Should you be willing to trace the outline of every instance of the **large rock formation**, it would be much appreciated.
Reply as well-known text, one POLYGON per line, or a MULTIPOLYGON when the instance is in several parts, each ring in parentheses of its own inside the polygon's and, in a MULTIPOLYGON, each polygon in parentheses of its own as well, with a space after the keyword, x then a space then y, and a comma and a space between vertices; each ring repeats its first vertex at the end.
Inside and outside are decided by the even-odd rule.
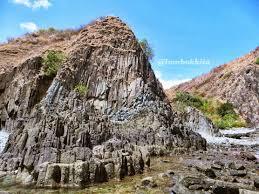
MULTIPOLYGON (((12 68, 5 67, 5 71, 0 74, 0 103, 1 127, 11 132, 10 136, 0 159, 0 171, 12 172, 14 180, 26 184, 34 183, 41 187, 83 187, 92 182, 102 182, 115 177, 123 178, 125 176, 140 173, 150 164, 150 155, 160 155, 170 150, 206 149, 206 141, 200 136, 182 125, 181 121, 171 109, 160 84, 157 80, 145 55, 132 31, 119 19, 115 17, 106 17, 87 26, 80 31, 61 38, 56 34, 50 37, 54 43, 47 41, 43 45, 41 36, 36 33, 29 36, 34 46, 35 51, 31 57, 18 51, 9 56, 12 68), (54 78, 47 77, 43 72, 42 56, 46 49, 59 49, 66 53, 66 60, 54 78), (80 83, 88 87, 87 95, 78 93, 73 89, 80 83), (16 61, 13 57, 20 58, 16 61), (41 44, 35 48, 37 44, 41 44)), ((7 46, 3 44, 0 48, 0 53, 3 53, 7 46)), ((2 66, 9 59, 5 54, 5 61, 0 63, 2 66)))
POLYGON ((184 91, 193 93, 198 94, 205 97, 209 97, 217 98, 221 100, 231 102, 251 127, 259 127, 259 66, 256 62, 256 59, 259 58, 259 46, 258 48, 245 56, 237 59, 227 64, 225 64, 214 69, 209 73, 196 78, 188 82, 179 85, 168 90, 167 91, 169 98, 173 98, 176 91, 184 91))
POLYGON ((189 128, 193 131, 198 133, 202 135, 204 138, 208 136, 216 136, 220 135, 219 130, 212 122, 209 118, 208 118, 199 110, 195 108, 187 106, 183 112, 177 113, 181 115, 179 116, 182 120, 184 125, 189 128))

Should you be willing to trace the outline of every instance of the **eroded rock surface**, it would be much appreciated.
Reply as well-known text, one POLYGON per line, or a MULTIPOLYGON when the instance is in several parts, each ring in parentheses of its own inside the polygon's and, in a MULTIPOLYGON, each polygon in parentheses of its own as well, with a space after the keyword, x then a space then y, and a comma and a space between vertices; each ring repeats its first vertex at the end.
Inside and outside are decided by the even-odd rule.
POLYGON ((182 119, 185 126, 191 129, 191 130, 200 134, 204 137, 209 136, 218 136, 220 135, 219 130, 212 122, 209 118, 208 118, 199 110, 195 108, 191 107, 186 107, 184 111, 183 112, 179 112, 178 110, 179 118, 181 118, 182 119))
POLYGON ((161 155, 173 149, 189 150, 206 149, 206 141, 199 135, 193 132, 183 124, 182 120, 178 118, 176 113, 172 111, 160 84, 157 80, 145 55, 132 31, 119 19, 115 17, 107 17, 93 23, 82 30, 76 37, 69 39, 69 47, 66 52, 66 60, 54 78, 49 78, 43 74, 42 53, 36 56, 24 61, 13 69, 0 75, 0 103, 1 126, 12 133, 0 158, 0 170, 13 174, 14 179, 22 184, 33 184, 39 187, 84 187, 88 184, 103 182, 115 177, 121 178, 141 172, 150 165, 150 155, 161 155), (79 94, 73 89, 79 84, 84 84, 87 88, 87 94, 79 94), (26 175, 26 180, 20 180, 21 174, 26 175))

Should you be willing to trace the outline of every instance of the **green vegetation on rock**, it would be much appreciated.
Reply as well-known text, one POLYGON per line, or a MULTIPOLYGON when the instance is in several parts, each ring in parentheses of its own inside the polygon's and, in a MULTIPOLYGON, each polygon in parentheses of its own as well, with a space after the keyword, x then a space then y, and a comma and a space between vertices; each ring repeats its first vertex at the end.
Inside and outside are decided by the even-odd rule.
POLYGON ((245 121, 242 120, 244 119, 242 119, 236 114, 228 114, 224 116, 219 118, 214 121, 216 126, 219 128, 224 129, 235 127, 245 127, 246 125, 245 121))
POLYGON ((175 97, 174 101, 178 103, 177 109, 178 108, 182 109, 182 107, 190 106, 198 109, 199 110, 212 121, 215 126, 222 129, 237 127, 244 127, 246 126, 246 122, 234 111, 234 108, 232 104, 228 102, 224 103, 214 99, 206 99, 197 95, 193 95, 186 92, 178 92, 175 97))
POLYGON ((65 56, 63 52, 62 51, 58 51, 50 50, 44 55, 43 60, 44 70, 44 74, 49 77, 53 77, 56 76, 57 72, 59 69, 61 65, 64 61, 65 60, 65 56))
POLYGON ((80 94, 81 95, 86 95, 88 91, 88 87, 84 84, 77 84, 74 89, 74 91, 80 94))
POLYGON ((203 102, 200 98, 189 94, 189 93, 184 92, 180 92, 176 94, 176 96, 175 100, 184 104, 188 106, 194 107, 199 109, 200 108, 202 107, 203 103, 203 102))
POLYGON ((222 117, 226 116, 227 115, 233 115, 237 114, 235 113, 233 105, 231 103, 227 102, 227 103, 220 104, 219 108, 218 106, 217 109, 217 113, 222 117))
POLYGON ((259 65, 259 57, 258 57, 255 62, 255 63, 259 65))
POLYGON ((146 39, 141 39, 143 40, 139 40, 139 43, 144 52, 150 61, 151 60, 154 58, 154 52, 152 48, 146 39))

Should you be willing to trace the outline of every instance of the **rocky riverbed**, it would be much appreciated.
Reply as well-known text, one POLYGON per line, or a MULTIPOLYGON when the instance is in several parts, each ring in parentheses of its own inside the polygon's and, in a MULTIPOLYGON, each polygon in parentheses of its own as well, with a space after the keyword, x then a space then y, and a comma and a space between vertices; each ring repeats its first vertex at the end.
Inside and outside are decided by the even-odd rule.
POLYGON ((259 193, 259 176, 258 141, 258 129, 234 129, 236 130, 221 131, 222 137, 214 137, 214 141, 208 139, 210 142, 206 151, 197 151, 186 153, 179 151, 166 156, 152 158, 150 168, 145 170, 143 174, 127 177, 122 180, 113 180, 106 183, 91 186, 83 190, 48 190, 19 188, 19 186, 8 187, 8 180, 4 181, 1 186, 6 193, 43 193, 71 193, 75 194, 88 193, 170 193, 183 194, 194 193, 201 194, 205 193, 226 194, 236 194, 234 193, 250 194, 259 193), (231 133, 233 137, 224 137, 231 133))

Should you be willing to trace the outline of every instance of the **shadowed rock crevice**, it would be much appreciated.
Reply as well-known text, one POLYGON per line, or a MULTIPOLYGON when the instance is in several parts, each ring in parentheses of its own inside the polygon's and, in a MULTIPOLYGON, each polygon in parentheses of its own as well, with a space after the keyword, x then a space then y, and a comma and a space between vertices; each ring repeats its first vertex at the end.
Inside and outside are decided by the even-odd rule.
POLYGON ((51 84, 53 80, 53 78, 43 75, 41 75, 35 82, 35 86, 31 91, 28 104, 28 110, 32 110, 36 104, 38 104, 46 95, 47 91, 51 84))
POLYGON ((61 168, 58 166, 54 166, 52 174, 52 178, 56 183, 60 183, 61 181, 61 168))

